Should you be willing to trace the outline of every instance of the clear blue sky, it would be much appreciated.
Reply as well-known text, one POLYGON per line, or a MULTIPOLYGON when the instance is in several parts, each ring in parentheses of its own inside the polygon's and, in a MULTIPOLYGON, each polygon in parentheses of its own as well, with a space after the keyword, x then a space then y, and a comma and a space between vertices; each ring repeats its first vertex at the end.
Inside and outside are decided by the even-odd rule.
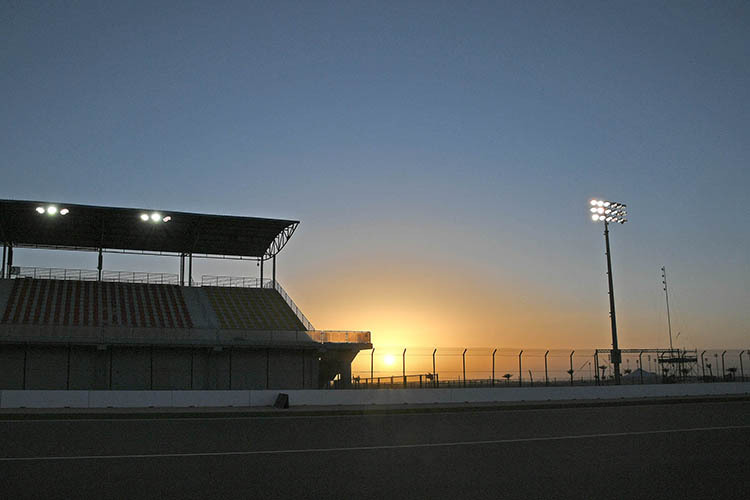
MULTIPOLYGON (((659 269, 668 266, 676 325, 686 346, 750 348, 750 4, 742 2, 13 2, 0 5, 0 198, 34 199, 300 219, 303 225, 280 257, 280 280, 318 327, 372 329, 375 341, 422 345, 533 345, 607 347, 609 339, 602 229, 588 220, 586 203, 593 196, 627 202, 631 221, 612 230, 615 286, 623 347, 663 346, 668 342, 659 269)), ((45 259, 29 252, 27 264, 45 265, 45 259)), ((94 268, 94 257, 84 255, 76 265, 94 268)), ((205 272, 224 272, 227 265, 208 263, 205 272)), ((248 274, 255 269, 226 269, 229 274, 248 274)), ((145 266, 142 260, 116 265, 145 266)))

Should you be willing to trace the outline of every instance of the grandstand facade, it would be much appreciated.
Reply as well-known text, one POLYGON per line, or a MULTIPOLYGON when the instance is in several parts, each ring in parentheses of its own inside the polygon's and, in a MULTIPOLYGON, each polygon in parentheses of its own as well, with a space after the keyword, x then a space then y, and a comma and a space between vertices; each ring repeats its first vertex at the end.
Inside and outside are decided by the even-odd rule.
POLYGON ((3 263, 0 275, 0 389, 117 389, 130 390, 281 389, 326 387, 335 378, 345 387, 351 379, 351 361, 361 349, 371 348, 369 332, 316 331, 275 279, 276 256, 291 236, 298 222, 260 219, 20 201, 0 200, 0 235, 3 241, 3 263), (19 267, 13 261, 13 249, 29 247, 91 251, 99 253, 99 268, 89 271, 19 267), (103 270, 104 254, 118 250, 171 254, 180 259, 180 274, 115 272, 103 270), (198 283, 192 279, 192 258, 199 256, 203 258, 258 258, 262 275, 257 278, 203 277, 198 283), (273 263, 272 279, 263 278, 263 262, 273 263), (97 239, 99 247, 90 246, 97 239))

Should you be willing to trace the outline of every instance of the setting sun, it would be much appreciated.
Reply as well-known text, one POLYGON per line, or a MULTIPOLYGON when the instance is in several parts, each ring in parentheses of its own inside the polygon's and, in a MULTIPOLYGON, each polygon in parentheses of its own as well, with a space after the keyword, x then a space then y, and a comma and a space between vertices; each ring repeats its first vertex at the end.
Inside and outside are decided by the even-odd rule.
POLYGON ((389 366, 394 364, 395 362, 395 358, 392 354, 388 354, 384 356, 384 364, 385 364, 389 366))

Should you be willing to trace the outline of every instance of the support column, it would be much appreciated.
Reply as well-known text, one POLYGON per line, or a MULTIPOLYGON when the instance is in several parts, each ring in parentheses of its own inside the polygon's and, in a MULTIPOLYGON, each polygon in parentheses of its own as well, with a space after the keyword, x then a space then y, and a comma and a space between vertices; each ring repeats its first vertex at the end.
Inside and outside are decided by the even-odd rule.
POLYGON ((351 370, 351 362, 342 361, 340 365, 340 382, 342 388, 350 388, 351 386, 352 371, 351 370))
POLYGON ((99 248, 98 255, 98 263, 97 267, 98 273, 98 281, 102 281, 103 260, 103 253, 102 248, 99 248))
POLYGON ((261 289, 263 287, 264 269, 264 260, 262 256, 260 259, 260 285, 261 289))
POLYGON ((12 243, 8 245, 8 254, 6 272, 6 277, 10 278, 11 276, 11 270, 13 263, 13 247, 12 243))
POLYGON ((276 255, 274 254, 272 262, 272 275, 273 287, 275 290, 276 286, 276 255))
POLYGON ((184 286, 185 280, 184 282, 185 266, 185 253, 180 253, 180 265, 179 280, 180 286, 184 286))
POLYGON ((193 281, 192 278, 192 253, 191 253, 189 254, 188 255, 188 286, 192 286, 193 281))
POLYGON ((2 266, 0 266, 0 279, 6 278, 5 277, 5 267, 7 251, 7 243, 3 242, 2 266))

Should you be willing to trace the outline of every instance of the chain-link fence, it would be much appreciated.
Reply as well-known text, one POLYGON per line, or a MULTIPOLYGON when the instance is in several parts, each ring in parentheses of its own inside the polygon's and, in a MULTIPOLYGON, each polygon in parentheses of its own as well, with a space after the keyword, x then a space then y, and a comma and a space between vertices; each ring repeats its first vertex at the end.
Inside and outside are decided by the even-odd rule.
MULTIPOLYGON (((615 383, 614 363, 609 349, 589 349, 563 350, 491 348, 408 348, 390 346, 361 351, 352 363, 352 383, 354 388, 368 388, 503 387, 608 385, 615 383)), ((750 350, 696 349, 692 350, 668 349, 621 349, 620 384, 689 383, 731 381, 750 381, 750 350)))

